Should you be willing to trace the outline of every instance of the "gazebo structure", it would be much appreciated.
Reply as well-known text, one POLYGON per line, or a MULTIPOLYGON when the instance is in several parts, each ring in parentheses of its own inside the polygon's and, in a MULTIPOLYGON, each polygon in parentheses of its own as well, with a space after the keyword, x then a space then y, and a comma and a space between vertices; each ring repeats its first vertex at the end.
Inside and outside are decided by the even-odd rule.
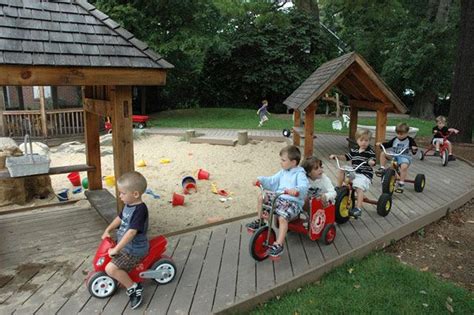
MULTIPOLYGON (((0 86, 82 86, 87 165, 77 165, 50 169, 50 174, 66 173, 73 171, 87 171, 90 191, 102 189, 101 161, 100 156, 99 127, 100 116, 110 116, 114 127, 113 139, 114 170, 116 179, 123 173, 134 170, 133 136, 132 129, 132 101, 131 86, 165 85, 167 70, 174 67, 109 17, 84 0, 29 1, 25 0, 0 1, 0 86)), ((3 178, 9 177, 8 172, 4 171, 0 175, 3 178)))
MULTIPOLYGON (((319 103, 323 96, 334 87, 340 90, 348 99, 350 110, 350 116, 349 139, 354 139, 357 126, 358 111, 361 109, 376 110, 376 126, 375 141, 384 141, 386 130, 388 112, 404 113, 408 110, 402 102, 369 65, 364 58, 355 52, 351 52, 323 64, 306 79, 283 103, 294 110, 294 145, 300 145, 300 138, 304 135, 304 156, 311 156, 313 152, 313 138, 315 113, 319 103), (304 110, 305 119, 304 130, 301 126, 301 114, 304 110)), ((377 158, 380 153, 377 147, 377 158)))

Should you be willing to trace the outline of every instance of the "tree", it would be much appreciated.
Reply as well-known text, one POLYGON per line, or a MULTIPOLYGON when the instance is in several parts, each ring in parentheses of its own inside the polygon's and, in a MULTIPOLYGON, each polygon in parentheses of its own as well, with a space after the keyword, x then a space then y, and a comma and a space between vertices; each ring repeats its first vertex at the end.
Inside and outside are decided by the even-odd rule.
POLYGON ((460 35, 458 45, 456 67, 455 67, 450 111, 449 116, 449 122, 450 126, 460 130, 460 134, 455 139, 460 142, 472 143, 472 137, 474 113, 474 21, 474 1, 466 0, 461 0, 461 8, 460 35))

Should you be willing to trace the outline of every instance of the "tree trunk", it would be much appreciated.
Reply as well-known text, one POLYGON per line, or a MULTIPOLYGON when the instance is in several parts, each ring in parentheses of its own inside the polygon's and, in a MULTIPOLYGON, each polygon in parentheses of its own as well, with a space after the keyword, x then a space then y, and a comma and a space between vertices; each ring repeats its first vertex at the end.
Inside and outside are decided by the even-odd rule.
POLYGON ((415 94, 414 105, 411 111, 410 115, 414 117, 431 120, 434 119, 434 102, 436 98, 436 93, 428 90, 429 91, 423 91, 415 94))
POLYGON ((455 141, 459 142, 472 143, 472 134, 474 114, 474 30, 474 1, 468 0, 461 0, 461 8, 460 33, 457 54, 457 59, 454 74, 451 102, 449 117, 449 126, 460 130, 460 134, 456 137, 455 141))
POLYGON ((429 1, 426 14, 427 19, 431 22, 435 21, 436 13, 438 10, 440 0, 429 0, 429 1))
POLYGON ((435 22, 440 24, 444 25, 447 23, 449 15, 449 10, 452 3, 452 0, 440 0, 436 16, 435 22))

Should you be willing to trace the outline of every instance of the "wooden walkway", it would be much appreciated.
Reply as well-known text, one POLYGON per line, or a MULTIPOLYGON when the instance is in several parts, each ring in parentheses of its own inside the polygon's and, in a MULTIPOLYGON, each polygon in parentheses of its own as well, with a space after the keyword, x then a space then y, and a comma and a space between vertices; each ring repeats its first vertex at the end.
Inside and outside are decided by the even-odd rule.
MULTIPOLYGON (((335 242, 330 246, 310 241, 304 236, 290 233, 286 240, 285 251, 280 261, 276 262, 269 260, 257 263, 249 255, 249 236, 244 226, 247 220, 232 222, 169 237, 168 255, 172 255, 178 267, 178 272, 174 281, 168 285, 158 286, 152 282, 145 282, 144 303, 140 310, 148 314, 202 314, 245 311, 272 297, 317 279, 325 272, 353 257, 359 257, 417 230, 474 197, 474 183, 473 168, 462 161, 454 162, 443 168, 439 160, 432 158, 422 162, 416 160, 409 174, 424 173, 428 179, 424 193, 415 193, 412 187, 408 186, 403 195, 394 195, 394 203, 391 213, 385 218, 378 216, 374 206, 366 205, 361 219, 338 226, 335 242)), ((51 209, 26 213, 0 216, 0 267, 0 314, 127 314, 132 313, 123 289, 109 299, 91 298, 83 282, 85 275, 91 268, 91 260, 105 224, 102 218, 93 210, 70 207, 63 209, 51 209)), ((328 154, 345 152, 347 147, 344 137, 324 135, 315 140, 315 154, 324 159, 325 172, 335 181, 335 163, 327 161, 328 154)), ((380 183, 376 178, 368 195, 376 199, 381 193, 380 183)))

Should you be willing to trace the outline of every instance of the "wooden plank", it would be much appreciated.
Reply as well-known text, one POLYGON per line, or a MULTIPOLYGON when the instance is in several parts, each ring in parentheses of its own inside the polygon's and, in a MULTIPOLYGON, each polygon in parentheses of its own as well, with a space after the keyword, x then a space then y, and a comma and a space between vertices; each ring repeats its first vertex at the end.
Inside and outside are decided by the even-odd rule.
POLYGON ((305 109, 305 136, 304 153, 304 157, 309 157, 313 155, 313 142, 314 126, 314 122, 316 110, 318 106, 318 101, 315 101, 305 109))
MULTIPOLYGON (((301 126, 301 114, 299 110, 295 109, 293 114, 294 116, 294 127, 292 128, 300 128, 301 126)), ((300 134, 296 132, 294 133, 293 134, 293 144, 296 146, 300 146, 300 134)))
POLYGON ((218 279, 213 307, 214 311, 233 304, 236 292, 237 270, 240 246, 241 226, 239 222, 232 223, 227 226, 227 231, 223 254, 222 255, 222 260, 219 272, 218 279))
POLYGON ((220 226, 213 230, 204 262, 191 306, 189 314, 207 314, 211 313, 216 287, 218 277, 218 273, 221 263, 225 237, 226 233, 226 227, 220 226))
POLYGON ((266 290, 272 287, 275 283, 274 270, 273 261, 270 259, 263 260, 265 261, 256 262, 256 284, 257 296, 261 292, 266 290))
POLYGON ((95 85, 114 85, 119 86, 144 85, 163 86, 166 82, 166 70, 162 69, 154 69, 138 68, 140 69, 126 68, 96 67, 65 67, 61 66, 53 67, 44 66, 4 65, 0 65, 0 86, 72 86, 95 85))
MULTIPOLYGON (((350 247, 355 248, 356 248, 364 243, 363 242, 361 238, 354 228, 353 225, 348 222, 348 223, 340 225, 338 225, 338 232, 341 232, 337 235, 340 236, 345 236, 345 237, 350 245, 350 247)), ((353 220, 356 221, 358 220, 353 220)))
POLYGON ((166 285, 160 286, 156 290, 147 307, 147 312, 150 314, 167 314, 167 311, 175 292, 176 288, 181 285, 187 285, 180 282, 181 276, 183 271, 186 266, 190 252, 196 237, 194 234, 187 234, 180 238, 173 256, 173 259, 177 268, 177 272, 174 280, 170 283, 166 285))
POLYGON ((388 112, 393 110, 393 108, 390 104, 373 101, 358 100, 356 99, 350 99, 349 101, 352 106, 355 107, 362 109, 367 109, 377 111, 384 111, 388 112))
MULTIPOLYGON (((132 103, 131 86, 115 86, 110 89, 110 100, 113 105, 112 125, 114 129, 112 134, 114 166, 114 174, 117 181, 120 177, 120 176, 128 172, 134 171, 133 129, 132 122, 132 103)), ((117 214, 123 209, 123 204, 121 200, 117 198, 117 214)), ((116 185, 116 197, 119 193, 117 186, 116 185)))
POLYGON ((50 167, 49 172, 45 174, 38 174, 25 176, 15 177, 11 177, 8 170, 6 169, 0 170, 0 179, 5 179, 20 178, 36 176, 48 175, 52 175, 63 174, 73 172, 91 171, 95 170, 95 167, 91 165, 79 164, 81 165, 73 165, 54 167, 50 167))
MULTIPOLYGON (((308 263, 301 239, 300 234, 291 232, 287 234, 286 240, 287 242, 287 249, 291 263, 292 268, 295 275, 302 273, 310 267, 308 263)), ((275 265, 280 262, 276 260, 275 265)), ((276 272, 276 266, 275 268, 275 274, 276 272)))
POLYGON ((285 281, 293 277, 293 274, 292 261, 290 257, 290 248, 288 244, 288 236, 285 240, 284 247, 285 248, 282 254, 279 259, 279 260, 274 263, 275 277, 275 281, 276 283, 280 283, 285 281))
POLYGON ((229 135, 218 135, 214 136, 203 136, 191 138, 189 141, 191 143, 205 143, 209 144, 218 145, 235 146, 238 140, 237 138, 236 140, 234 135, 231 139, 227 136, 229 135))
MULTIPOLYGON (((385 111, 377 110, 376 117, 376 127, 375 142, 384 142, 385 140, 386 133, 387 119, 387 112, 385 111)), ((379 162, 380 160, 380 156, 381 148, 377 145, 375 149, 376 153, 376 157, 379 162)))
POLYGON ((388 103, 389 101, 388 97, 387 97, 381 89, 372 80, 362 68, 359 64, 354 64, 352 68, 351 75, 357 80, 364 86, 365 86, 374 98, 378 99, 382 102, 384 103, 388 103))
MULTIPOLYGON (((355 140, 355 134, 357 129, 358 115, 358 108, 351 106, 350 113, 349 133, 349 139, 351 139, 355 140)), ((350 102, 349 100, 349 104, 351 104, 350 102)))
POLYGON ((113 105, 110 101, 97 99, 88 98, 84 98, 84 111, 87 111, 100 116, 112 116, 113 114, 113 105))
POLYGON ((92 206, 96 209, 99 214, 106 222, 111 223, 117 216, 117 202, 114 196, 107 190, 103 189, 100 190, 86 191, 85 194, 92 206))
MULTIPOLYGON (((324 258, 320 248, 320 246, 326 246, 323 241, 323 240, 314 241, 310 240, 308 236, 302 236, 301 238, 303 247, 309 264, 311 268, 313 267, 324 263, 324 258)), ((336 233, 337 235, 337 230, 336 233)))
POLYGON ((202 230, 197 236, 192 248, 187 262, 182 274, 180 281, 183 285, 179 285, 176 290, 168 310, 168 313, 175 314, 188 314, 191 306, 196 288, 201 275, 204 259, 206 255, 210 239, 211 233, 209 230, 202 230))
POLYGON ((41 122, 42 136, 46 138, 48 135, 47 131, 46 118, 45 99, 44 90, 44 86, 39 86, 40 100, 40 104, 41 122))
MULTIPOLYGON (((89 185, 89 190, 95 190, 102 189, 102 179, 100 154, 99 127, 99 116, 89 112, 84 112, 85 120, 85 134, 86 156, 86 161, 87 165, 95 166, 95 169, 87 172, 88 181, 89 185)), ((92 86, 82 87, 82 93, 83 99, 93 97, 92 90, 92 86)))
POLYGON ((236 300, 244 299, 250 296, 255 294, 256 290, 256 281, 255 277, 256 271, 256 264, 255 260, 251 257, 249 251, 249 247, 251 235, 247 230, 244 224, 248 222, 242 221, 241 243, 240 247, 239 258, 239 262, 237 276, 236 300))

